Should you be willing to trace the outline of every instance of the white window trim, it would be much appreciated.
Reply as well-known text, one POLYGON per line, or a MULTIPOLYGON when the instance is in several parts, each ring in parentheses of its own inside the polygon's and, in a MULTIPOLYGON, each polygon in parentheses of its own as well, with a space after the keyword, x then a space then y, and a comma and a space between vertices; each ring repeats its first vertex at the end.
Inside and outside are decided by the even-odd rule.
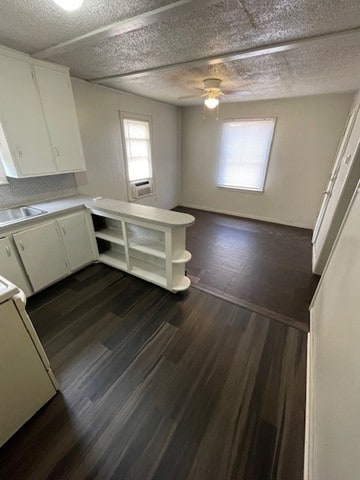
POLYGON ((221 153, 219 156, 217 176, 217 188, 253 194, 264 194, 265 188, 271 155, 277 121, 277 117, 242 117, 240 118, 229 118, 223 119, 222 124, 240 121, 259 121, 272 120, 273 122, 272 138, 269 146, 268 155, 266 163, 266 167, 264 177, 262 188, 247 188, 242 186, 240 187, 227 185, 223 185, 218 183, 219 174, 221 166, 221 153))
POLYGON ((9 183, 5 173, 5 170, 3 166, 3 161, 1 153, 0 154, 0 185, 4 185, 9 183))
POLYGON ((143 198, 156 195, 155 171, 154 166, 154 152, 153 137, 152 116, 145 114, 138 114, 130 112, 124 111, 119 111, 120 118, 121 136, 123 151, 124 166, 126 175, 127 190, 128 198, 129 202, 135 202, 139 200, 132 198, 131 191, 131 183, 132 183, 129 179, 128 163, 126 145, 124 126, 124 119, 135 120, 146 122, 148 122, 149 126, 150 139, 151 155, 151 168, 152 176, 149 178, 139 179, 139 181, 151 180, 153 185, 153 192, 147 195, 142 197, 143 198))

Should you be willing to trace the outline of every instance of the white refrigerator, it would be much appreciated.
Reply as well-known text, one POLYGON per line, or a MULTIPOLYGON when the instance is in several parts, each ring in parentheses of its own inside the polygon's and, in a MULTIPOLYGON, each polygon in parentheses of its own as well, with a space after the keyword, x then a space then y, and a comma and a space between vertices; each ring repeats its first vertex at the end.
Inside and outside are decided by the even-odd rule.
POLYGON ((26 298, 23 292, 9 281, 0 276, 0 447, 28 420, 46 403, 57 393, 58 386, 50 367, 50 364, 32 324, 25 310, 26 298))

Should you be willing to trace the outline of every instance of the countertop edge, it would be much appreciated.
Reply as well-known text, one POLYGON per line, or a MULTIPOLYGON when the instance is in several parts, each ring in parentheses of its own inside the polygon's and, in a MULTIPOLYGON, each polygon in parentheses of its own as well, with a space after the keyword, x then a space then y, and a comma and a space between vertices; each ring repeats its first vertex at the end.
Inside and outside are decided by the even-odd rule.
POLYGON ((191 226, 195 223, 195 218, 191 215, 179 212, 136 204, 135 208, 130 203, 106 198, 96 199, 89 196, 77 194, 39 202, 27 204, 32 207, 40 208, 47 211, 47 213, 37 216, 19 221, 0 227, 0 235, 10 234, 15 230, 22 229, 27 226, 32 226, 62 214, 83 209, 88 211, 95 210, 101 211, 105 213, 109 213, 144 222, 174 229, 179 228, 187 228, 191 226), (183 217, 185 220, 176 223, 154 218, 154 214, 157 214, 156 210, 160 210, 165 215, 183 217), (125 212, 121 210, 122 203, 129 209, 145 210, 143 215, 130 212, 125 212), (114 202, 114 205, 101 205, 101 201, 106 202, 114 202), (146 209, 151 214, 150 216, 146 216, 146 209))

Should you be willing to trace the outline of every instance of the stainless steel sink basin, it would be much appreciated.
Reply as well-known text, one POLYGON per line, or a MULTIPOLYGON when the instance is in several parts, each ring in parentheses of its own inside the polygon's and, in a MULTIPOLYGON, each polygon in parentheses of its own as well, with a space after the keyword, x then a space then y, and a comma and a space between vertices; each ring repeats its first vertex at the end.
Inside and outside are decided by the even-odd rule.
POLYGON ((0 227, 6 225, 7 225, 37 216, 47 213, 46 211, 37 208, 25 206, 17 207, 5 210, 0 210, 0 227))

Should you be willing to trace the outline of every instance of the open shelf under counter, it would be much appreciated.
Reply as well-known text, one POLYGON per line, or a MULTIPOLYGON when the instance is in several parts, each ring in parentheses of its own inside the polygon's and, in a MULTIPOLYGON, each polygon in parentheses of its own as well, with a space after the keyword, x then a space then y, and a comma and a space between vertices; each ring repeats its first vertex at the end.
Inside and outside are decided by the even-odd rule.
POLYGON ((95 236, 98 238, 120 245, 124 245, 124 241, 123 237, 122 232, 120 229, 112 228, 104 228, 99 230, 95 231, 95 236))
POLYGON ((163 287, 167 287, 166 273, 165 268, 156 265, 152 263, 148 263, 142 260, 135 258, 131 258, 131 266, 130 273, 137 276, 163 287))
POLYGON ((172 263, 176 264, 181 263, 186 263, 190 261, 192 257, 191 253, 189 251, 185 250, 184 251, 181 255, 176 256, 172 261, 172 263))
POLYGON ((117 250, 111 249, 104 252, 99 255, 99 261, 103 263, 113 267, 121 270, 128 271, 126 259, 125 255, 119 251, 117 250))
POLYGON ((177 283, 173 286, 172 291, 177 292, 184 291, 188 289, 190 287, 191 283, 191 282, 189 278, 190 277, 184 276, 181 281, 177 283))
POLYGON ((185 275, 185 265, 191 258, 191 253, 185 250, 186 240, 186 228, 194 223, 194 219, 191 215, 113 200, 100 198, 89 202, 87 206, 91 214, 95 238, 99 256, 99 261, 160 286, 174 293, 186 290, 190 285, 190 281, 185 275))
POLYGON ((133 235, 129 235, 129 248, 150 255, 160 258, 164 259, 166 258, 165 247, 165 243, 143 237, 137 237, 133 235))

